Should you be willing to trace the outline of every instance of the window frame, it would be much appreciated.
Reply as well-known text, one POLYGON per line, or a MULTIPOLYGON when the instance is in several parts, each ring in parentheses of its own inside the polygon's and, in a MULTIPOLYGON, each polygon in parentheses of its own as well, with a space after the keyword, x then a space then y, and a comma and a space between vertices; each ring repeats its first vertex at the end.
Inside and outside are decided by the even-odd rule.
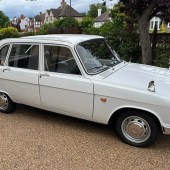
POLYGON ((8 45, 9 45, 8 52, 7 52, 5 60, 3 65, 0 65, 2 68, 2 66, 6 66, 7 61, 10 51, 11 44, 10 43, 7 43, 3 44, 0 48, 1 51, 2 49, 3 48, 8 45))
POLYGON ((9 44, 11 45, 10 46, 8 52, 8 56, 6 58, 6 63, 5 61, 6 64, 5 65, 11 68, 24 69, 25 70, 40 71, 41 65, 40 59, 41 61, 40 57, 41 59, 40 55, 41 57, 41 43, 31 42, 13 42, 9 44), (9 59, 12 49, 13 45, 38 45, 39 49, 38 47, 39 51, 38 62, 38 69, 37 70, 26 68, 22 68, 9 66, 9 61, 8 63, 9 59))
POLYGON ((170 28, 170 22, 168 22, 167 27, 168 28, 170 28))
POLYGON ((70 76, 81 76, 83 75, 82 71, 80 67, 79 61, 77 57, 76 58, 73 50, 70 46, 62 44, 45 43, 42 43, 42 63, 41 61, 42 65, 42 71, 45 72, 53 74, 60 74, 70 76), (70 50, 73 57, 80 71, 80 74, 71 74, 56 72, 49 71, 45 70, 45 59, 44 50, 44 46, 54 46, 68 48, 70 50))

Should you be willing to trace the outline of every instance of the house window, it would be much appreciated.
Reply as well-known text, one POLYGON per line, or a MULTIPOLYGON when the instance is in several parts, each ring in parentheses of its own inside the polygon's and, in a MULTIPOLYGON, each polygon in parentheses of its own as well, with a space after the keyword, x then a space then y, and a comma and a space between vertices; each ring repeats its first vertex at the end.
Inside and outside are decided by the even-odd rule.
POLYGON ((46 22, 48 22, 48 17, 46 17, 46 22))
POLYGON ((50 17, 50 21, 54 20, 53 19, 51 15, 50 17))
POLYGON ((40 23, 41 22, 37 21, 36 20, 35 25, 36 28, 40 28, 40 23))
POLYGON ((167 28, 170 28, 170 21, 167 26, 167 28))
POLYGON ((150 24, 149 28, 150 30, 154 30, 155 26, 157 26, 157 29, 160 30, 160 27, 161 21, 159 17, 154 17, 150 20, 150 24))

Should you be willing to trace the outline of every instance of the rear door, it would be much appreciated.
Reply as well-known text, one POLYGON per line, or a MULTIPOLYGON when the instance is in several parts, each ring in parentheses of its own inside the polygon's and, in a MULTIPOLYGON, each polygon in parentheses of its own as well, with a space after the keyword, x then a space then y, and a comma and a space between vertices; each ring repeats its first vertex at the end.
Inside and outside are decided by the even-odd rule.
POLYGON ((39 88, 38 82, 39 72, 39 56, 40 46, 39 44, 29 43, 13 43, 10 48, 11 48, 8 58, 5 64, 2 68, 2 83, 5 89, 4 90, 11 96, 14 101, 19 102, 30 105, 38 106, 42 104, 40 103, 39 88))

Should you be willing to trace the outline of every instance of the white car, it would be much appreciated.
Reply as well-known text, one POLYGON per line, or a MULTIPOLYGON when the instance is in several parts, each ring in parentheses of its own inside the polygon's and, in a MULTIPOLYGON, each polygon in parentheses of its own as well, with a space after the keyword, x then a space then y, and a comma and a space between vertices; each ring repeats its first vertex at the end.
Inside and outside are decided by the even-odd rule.
POLYGON ((108 125, 113 124, 120 138, 125 142, 131 145, 140 147, 149 146, 155 142, 160 131, 166 134, 170 134, 170 71, 167 69, 139 64, 128 63, 119 59, 118 55, 111 48, 103 37, 86 35, 45 35, 41 36, 36 36, 12 39, 7 39, 0 41, 0 112, 9 113, 14 109, 14 103, 20 103, 51 111, 108 125))

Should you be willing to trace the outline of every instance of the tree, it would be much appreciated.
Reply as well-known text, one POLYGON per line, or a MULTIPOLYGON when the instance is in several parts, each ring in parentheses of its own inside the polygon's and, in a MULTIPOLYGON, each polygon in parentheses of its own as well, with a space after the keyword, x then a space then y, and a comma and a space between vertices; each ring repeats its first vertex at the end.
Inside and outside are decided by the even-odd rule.
POLYGON ((138 26, 140 37, 140 43, 142 50, 142 63, 147 64, 152 64, 153 62, 151 45, 150 41, 149 30, 149 22, 152 17, 159 13, 164 20, 167 21, 169 20, 170 14, 170 1, 168 0, 120 0, 124 5, 124 10, 126 11, 127 15, 134 19, 135 18, 137 18, 138 26))
POLYGON ((0 12, 0 27, 2 28, 7 27, 9 22, 9 18, 1 11, 0 12))
POLYGON ((77 20, 73 17, 65 17, 65 18, 54 21, 54 27, 57 28, 69 28, 78 27, 78 25, 79 25, 77 20))
POLYGON ((81 27, 84 28, 88 28, 92 26, 93 24, 93 19, 89 17, 84 17, 81 22, 81 27))
POLYGON ((95 18, 98 16, 98 9, 101 8, 102 12, 103 13, 107 11, 107 9, 106 5, 100 4, 98 2, 97 6, 96 4, 91 4, 90 6, 90 10, 88 12, 88 16, 94 19, 95 18))
POLYGON ((48 34, 49 30, 53 28, 54 28, 54 24, 52 23, 44 23, 40 28, 38 33, 44 35, 44 34, 48 34))

